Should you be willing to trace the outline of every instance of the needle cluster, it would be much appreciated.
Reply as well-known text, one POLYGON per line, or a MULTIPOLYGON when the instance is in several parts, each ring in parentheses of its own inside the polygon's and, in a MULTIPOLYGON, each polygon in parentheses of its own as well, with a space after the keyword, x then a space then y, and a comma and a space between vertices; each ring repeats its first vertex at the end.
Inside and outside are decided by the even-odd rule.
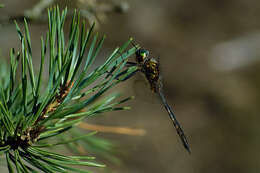
MULTIPOLYGON (((41 60, 39 72, 35 72, 29 28, 26 20, 24 20, 24 31, 22 31, 16 22, 16 27, 21 45, 21 50, 17 51, 11 48, 10 55, 10 65, 6 76, 0 76, 0 154, 5 157, 9 172, 39 172, 40 170, 44 172, 90 172, 70 166, 74 165, 104 167, 104 165, 95 162, 93 157, 87 156, 68 156, 48 151, 49 147, 77 142, 93 136, 96 132, 92 132, 82 135, 64 135, 73 131, 77 125, 85 119, 105 112, 129 109, 120 105, 133 97, 119 99, 119 94, 113 94, 109 95, 104 98, 102 96, 110 89, 122 81, 114 78, 120 74, 127 61, 128 57, 135 53, 135 48, 125 50, 131 41, 131 39, 115 50, 108 57, 104 63, 92 71, 89 70, 100 50, 106 36, 99 39, 98 34, 93 33, 94 24, 86 30, 85 22, 81 23, 80 17, 79 13, 75 11, 70 27, 68 38, 65 34, 63 29, 67 13, 66 9, 61 12, 58 7, 48 10, 49 27, 45 37, 41 37, 41 60), (112 69, 115 69, 113 74, 107 78, 103 77, 112 69), (42 77, 47 75, 47 81, 42 77), (47 140, 51 138, 56 140, 47 140)), ((123 74, 122 78, 127 78, 135 69, 130 67, 127 72, 123 74)))

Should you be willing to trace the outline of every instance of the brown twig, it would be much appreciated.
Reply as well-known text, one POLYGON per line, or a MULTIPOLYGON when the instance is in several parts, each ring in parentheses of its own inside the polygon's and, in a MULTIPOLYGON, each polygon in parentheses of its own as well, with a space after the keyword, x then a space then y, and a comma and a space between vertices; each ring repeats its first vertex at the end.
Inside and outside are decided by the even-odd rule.
POLYGON ((83 129, 96 131, 110 133, 122 134, 127 135, 140 136, 144 136, 146 133, 147 132, 143 129, 134 129, 126 127, 120 127, 108 126, 98 125, 90 124, 83 122, 79 124, 78 127, 83 129))
POLYGON ((39 135, 45 130, 45 127, 43 125, 39 126, 39 122, 47 118, 49 113, 50 113, 56 110, 60 104, 64 101, 65 97, 66 97, 73 86, 74 83, 69 81, 65 84, 60 86, 59 92, 55 97, 54 101, 46 105, 41 114, 38 118, 34 123, 33 127, 29 127, 29 128, 25 130, 24 134, 21 136, 21 140, 26 141, 27 141, 28 145, 29 145, 38 140, 39 135))

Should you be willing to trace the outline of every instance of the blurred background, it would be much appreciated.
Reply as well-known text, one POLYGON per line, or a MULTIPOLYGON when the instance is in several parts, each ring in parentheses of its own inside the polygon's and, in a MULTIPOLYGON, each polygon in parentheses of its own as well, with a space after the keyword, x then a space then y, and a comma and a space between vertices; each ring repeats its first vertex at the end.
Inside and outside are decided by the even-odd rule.
MULTIPOLYGON (((259 146, 260 142, 259 112, 260 94, 260 80, 257 76, 260 65, 260 1, 254 0, 160 0, 135 0, 119 2, 121 14, 117 12, 117 8, 101 10, 100 14, 88 16, 91 21, 98 20, 98 26, 97 31, 107 35, 104 47, 96 62, 98 64, 102 63, 105 57, 110 54, 115 47, 120 45, 131 37, 139 44, 150 51, 152 57, 159 58, 165 93, 169 103, 174 108, 177 118, 182 125, 190 143, 192 154, 190 155, 185 151, 166 112, 157 96, 150 91, 149 86, 141 74, 136 75, 130 80, 121 84, 117 89, 125 96, 134 95, 135 99, 127 103, 133 109, 126 111, 106 114, 88 121, 89 123, 110 126, 121 126, 146 130, 146 134, 142 136, 132 135, 133 136, 108 133, 98 135, 114 141, 118 146, 119 158, 123 160, 121 164, 109 164, 110 169, 99 172, 132 173, 170 173, 174 172, 187 173, 217 173, 221 172, 252 173, 260 172, 259 146)), ((13 22, 9 22, 9 19, 23 17, 25 11, 33 8, 40 1, 36 0, 1 0, 5 7, 0 10, 0 34, 0 44, 1 58, 8 59, 10 47, 19 48, 19 41, 13 22)), ((47 29, 46 21, 35 18, 30 24, 33 48, 34 64, 38 66, 40 51, 40 35, 44 34, 47 29)), ((61 6, 77 7, 77 2, 71 1, 59 0, 61 6)), ((84 0, 79 0, 83 8, 84 0)))

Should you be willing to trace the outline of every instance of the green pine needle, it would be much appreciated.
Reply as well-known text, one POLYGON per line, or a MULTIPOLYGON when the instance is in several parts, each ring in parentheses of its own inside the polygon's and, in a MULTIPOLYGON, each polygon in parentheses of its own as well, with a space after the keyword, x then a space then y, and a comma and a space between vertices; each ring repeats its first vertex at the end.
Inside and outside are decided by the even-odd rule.
MULTIPOLYGON (((121 99, 119 94, 111 94, 105 97, 102 96, 110 89, 121 82, 135 71, 137 67, 125 67, 128 58, 135 53, 136 48, 127 49, 132 39, 132 38, 120 47, 115 49, 105 62, 91 72, 89 70, 101 50, 105 37, 99 38, 99 34, 93 32, 94 24, 88 29, 85 25, 85 22, 81 23, 79 12, 75 11, 70 27, 68 39, 67 40, 63 29, 67 12, 67 8, 60 12, 59 7, 55 7, 48 10, 49 28, 45 37, 41 37, 41 56, 39 73, 35 73, 32 56, 33 52, 28 23, 24 19, 24 32, 20 29, 19 25, 15 22, 16 28, 21 45, 21 51, 10 50, 10 63, 9 70, 1 62, 0 67, 0 79, 1 83, 0 88, 0 155, 5 155, 7 165, 9 172, 37 172, 41 171, 46 172, 90 172, 70 166, 76 165, 80 166, 103 167, 106 165, 94 162, 94 156, 66 156, 53 152, 47 151, 48 148, 60 145, 76 146, 79 141, 83 141, 85 149, 95 151, 99 154, 103 151, 110 152, 110 144, 102 140, 95 138, 90 138, 97 132, 91 132, 84 134, 80 131, 75 131, 75 126, 88 117, 99 115, 105 112, 124 110, 129 109, 129 107, 124 107, 120 105, 134 97, 129 97, 121 99), (47 71, 48 75, 47 84, 43 83, 43 72, 47 71), (56 137, 55 142, 49 143, 48 139, 56 137), (46 70, 45 66, 46 61, 50 64, 46 70)), ((107 153, 105 158, 110 158, 107 153)), ((112 155, 110 159, 115 159, 112 155)))

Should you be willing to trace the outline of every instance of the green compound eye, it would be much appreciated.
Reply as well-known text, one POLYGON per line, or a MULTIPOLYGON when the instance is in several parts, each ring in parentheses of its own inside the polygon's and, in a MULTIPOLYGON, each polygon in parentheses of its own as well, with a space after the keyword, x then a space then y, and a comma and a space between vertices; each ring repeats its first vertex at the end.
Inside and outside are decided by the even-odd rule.
POLYGON ((149 56, 149 51, 148 51, 144 49, 140 49, 140 56, 144 57, 145 58, 149 56))
POLYGON ((148 57, 149 53, 150 52, 144 49, 140 49, 136 51, 136 59, 138 63, 143 63, 146 58, 148 57))

